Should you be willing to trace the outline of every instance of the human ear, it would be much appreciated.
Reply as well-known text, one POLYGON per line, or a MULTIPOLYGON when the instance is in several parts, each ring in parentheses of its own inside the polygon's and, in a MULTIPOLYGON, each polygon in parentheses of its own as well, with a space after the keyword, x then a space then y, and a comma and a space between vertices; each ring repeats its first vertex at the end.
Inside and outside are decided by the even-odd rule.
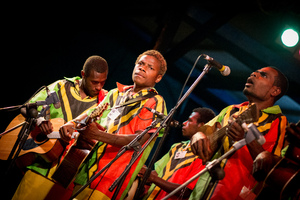
POLYGON ((161 82, 159 81, 161 80, 163 76, 159 74, 156 78, 155 83, 161 82))
POLYGON ((272 92, 271 93, 272 96, 274 97, 279 95, 280 93, 281 95, 281 88, 276 86, 274 86, 274 88, 272 92))
POLYGON ((81 74, 82 78, 85 76, 85 72, 82 70, 81 69, 81 74))
POLYGON ((200 122, 202 123, 198 123, 197 127, 198 125, 198 129, 199 128, 203 126, 204 124, 204 122, 200 122))

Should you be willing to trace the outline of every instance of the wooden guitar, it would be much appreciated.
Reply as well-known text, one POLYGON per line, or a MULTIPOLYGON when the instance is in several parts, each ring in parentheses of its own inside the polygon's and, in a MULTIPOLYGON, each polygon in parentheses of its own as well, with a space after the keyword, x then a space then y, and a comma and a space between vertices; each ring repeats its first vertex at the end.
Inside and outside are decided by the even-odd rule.
MULTIPOLYGON (((60 164, 52 176, 52 177, 56 182, 60 183, 63 187, 67 188, 72 181, 74 180, 80 166, 84 161, 89 154, 92 148, 97 144, 93 141, 86 141, 81 138, 80 134, 77 140, 70 148, 60 164), (90 149, 91 144, 93 147, 91 148, 90 149), (85 143, 89 143, 87 144, 85 146, 85 143)), ((83 123, 78 123, 77 129, 82 129, 82 126, 87 126, 97 118, 99 118, 102 114, 108 107, 108 103, 104 103, 106 104, 99 104, 91 114, 86 119, 84 125, 81 124, 83 123)))
MULTIPOLYGON (((229 127, 229 125, 227 125, 219 129, 218 128, 219 124, 217 121, 213 126, 205 125, 201 127, 200 126, 200 131, 206 134, 206 135, 210 142, 210 146, 212 151, 215 152, 220 147, 222 143, 222 139, 226 134, 227 130, 229 127)), ((236 122, 241 125, 243 123, 249 124, 257 121, 259 115, 257 109, 256 104, 252 104, 236 118, 236 122)))
MULTIPOLYGON (((58 159, 61 154, 64 150, 64 146, 59 139, 60 137, 59 132, 59 128, 64 124, 64 120, 61 118, 56 118, 50 120, 53 126, 53 132, 47 135, 42 134, 39 128, 37 127, 31 132, 24 145, 18 156, 17 163, 20 168, 22 168, 32 164, 35 159, 36 154, 40 154, 47 162, 52 162, 58 159)), ((18 137, 21 127, 20 127, 4 135, 0 139, 0 160, 7 160, 12 149, 18 137)), ((20 114, 14 118, 8 126, 6 130, 10 129, 25 121, 25 118, 20 114)))
MULTIPOLYGON (((293 140, 286 135, 290 143, 287 151, 284 157, 280 159, 270 171, 262 183, 261 181, 257 188, 254 192, 258 194, 257 199, 267 199, 265 198, 272 199, 295 199, 300 198, 300 145, 298 140, 293 140)), ((300 124, 296 125, 299 126, 300 124)))

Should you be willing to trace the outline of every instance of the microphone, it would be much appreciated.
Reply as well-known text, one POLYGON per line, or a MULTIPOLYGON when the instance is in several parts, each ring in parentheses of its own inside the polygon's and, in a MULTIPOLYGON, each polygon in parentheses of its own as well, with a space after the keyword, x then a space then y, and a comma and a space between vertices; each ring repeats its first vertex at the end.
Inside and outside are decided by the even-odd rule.
MULTIPOLYGON (((148 107, 145 107, 146 109, 153 113, 158 117, 161 119, 163 119, 167 116, 165 115, 164 114, 157 111, 148 107)), ((181 123, 177 121, 172 119, 172 120, 169 125, 171 127, 177 128, 181 128, 182 127, 182 123, 181 123)))
POLYGON ((61 107, 61 104, 59 99, 58 96, 55 91, 50 92, 49 88, 46 86, 46 90, 48 95, 46 99, 46 102, 49 103, 51 103, 46 105, 50 105, 52 103, 55 108, 57 109, 61 107), (47 102, 48 97, 49 99, 47 102))
POLYGON ((229 75, 231 71, 229 67, 224 65, 223 65, 215 60, 211 57, 205 54, 201 54, 204 58, 204 59, 208 61, 208 63, 212 65, 212 66, 217 68, 221 73, 223 76, 227 76, 229 75))
POLYGON ((57 109, 61 107, 61 104, 57 94, 55 91, 54 91, 49 94, 52 96, 53 106, 57 109))
POLYGON ((49 105, 53 104, 53 106, 57 109, 61 107, 61 104, 59 99, 55 91, 50 92, 48 89, 49 88, 46 88, 48 96, 47 94, 47 96, 45 100, 43 101, 37 101, 33 103, 28 103, 23 106, 27 107, 25 106, 32 107, 36 107, 44 105, 49 105))

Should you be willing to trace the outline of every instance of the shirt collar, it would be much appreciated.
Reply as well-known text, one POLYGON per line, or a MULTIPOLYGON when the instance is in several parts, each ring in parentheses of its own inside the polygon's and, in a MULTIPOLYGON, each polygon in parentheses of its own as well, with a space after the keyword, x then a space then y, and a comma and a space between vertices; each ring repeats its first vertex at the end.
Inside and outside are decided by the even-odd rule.
MULTIPOLYGON (((120 92, 125 92, 129 89, 135 87, 132 85, 124 85, 120 83, 117 82, 117 87, 120 92)), ((158 93, 155 88, 151 87, 151 88, 144 89, 138 92, 139 93, 143 93, 148 92, 146 93, 150 92, 154 92, 158 94, 158 93)))

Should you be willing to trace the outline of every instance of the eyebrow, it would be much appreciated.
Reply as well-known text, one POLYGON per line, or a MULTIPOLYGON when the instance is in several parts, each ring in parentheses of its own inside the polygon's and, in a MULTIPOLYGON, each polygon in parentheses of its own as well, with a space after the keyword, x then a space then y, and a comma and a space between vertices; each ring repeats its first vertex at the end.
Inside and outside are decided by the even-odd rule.
POLYGON ((260 73, 262 75, 268 75, 268 73, 263 71, 256 70, 255 72, 260 73))

